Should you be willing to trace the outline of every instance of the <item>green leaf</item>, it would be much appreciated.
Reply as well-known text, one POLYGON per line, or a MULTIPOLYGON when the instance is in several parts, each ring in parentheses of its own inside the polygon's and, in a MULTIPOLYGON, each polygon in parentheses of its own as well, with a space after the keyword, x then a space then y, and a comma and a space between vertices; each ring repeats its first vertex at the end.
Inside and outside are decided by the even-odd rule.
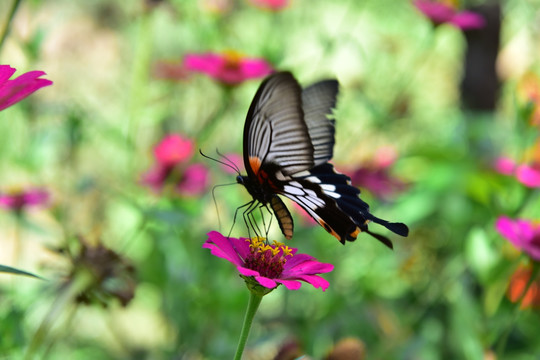
POLYGON ((0 265, 0 272, 2 272, 17 275, 22 275, 32 277, 43 280, 44 279, 40 277, 31 273, 21 270, 11 267, 3 265, 0 265))

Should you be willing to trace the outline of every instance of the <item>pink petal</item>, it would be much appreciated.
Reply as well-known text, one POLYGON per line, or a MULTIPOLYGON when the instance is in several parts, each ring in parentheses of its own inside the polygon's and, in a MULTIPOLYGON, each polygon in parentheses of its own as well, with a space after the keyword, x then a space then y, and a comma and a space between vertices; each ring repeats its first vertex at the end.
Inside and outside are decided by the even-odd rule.
POLYGON ((214 231, 208 233, 208 240, 203 244, 203 248, 207 248, 210 249, 212 254, 219 257, 223 258, 229 261, 238 266, 243 266, 243 260, 239 256, 236 250, 236 247, 241 247, 242 243, 248 243, 244 241, 236 241, 233 245, 233 240, 240 240, 235 238, 228 239, 218 232, 214 231))
POLYGON ((276 287, 277 285, 276 281, 275 281, 272 279, 262 276, 254 276, 255 280, 260 284, 265 287, 271 289, 276 287))
POLYGON ((316 288, 321 288, 324 292, 329 286, 329 282, 323 278, 319 276, 315 275, 306 275, 298 277, 299 280, 302 280, 310 284, 316 288))
POLYGON ((34 71, 28 72, 12 80, 8 80, 7 76, 13 74, 14 68, 2 66, 2 71, 0 74, 0 111, 22 100, 34 92, 43 87, 51 85, 52 81, 45 79, 40 79, 39 77, 46 74, 42 71, 34 71))
POLYGON ((260 276, 260 273, 257 271, 243 267, 244 266, 237 266, 237 269, 241 275, 248 276, 260 276))
POLYGON ((157 164, 152 168, 141 176, 141 183, 151 187, 153 191, 158 192, 163 188, 165 181, 171 172, 173 168, 169 166, 165 166, 161 164, 157 164))
POLYGON ((9 209, 13 208, 16 202, 16 200, 13 196, 6 194, 2 194, 4 195, 0 195, 0 207, 6 208, 9 209))
POLYGON ((300 289, 302 284, 301 283, 300 281, 292 280, 281 279, 277 279, 276 281, 283 284, 287 289, 292 290, 296 290, 300 289))
POLYGON ((434 22, 438 24, 448 22, 452 18, 454 14, 454 10, 445 4, 422 0, 415 0, 414 4, 422 13, 434 22))
POLYGON ((540 187, 540 170, 530 166, 526 165, 519 165, 516 171, 516 176, 518 180, 523 184, 527 186, 532 188, 536 188, 540 187))
POLYGON ((177 134, 171 134, 164 137, 154 149, 154 154, 157 161, 164 165, 174 165, 189 160, 193 154, 194 150, 194 145, 192 140, 185 138, 177 134))
POLYGON ((479 29, 485 27, 486 22, 483 16, 477 13, 469 11, 464 11, 457 14, 451 19, 450 23, 463 30, 468 30, 479 29))
POLYGON ((197 163, 189 166, 185 171, 182 179, 180 183, 178 184, 177 189, 179 192, 185 195, 198 195, 206 191, 209 181, 209 170, 202 164, 197 163))
POLYGON ((254 5, 260 7, 264 9, 275 11, 280 10, 284 8, 288 5, 289 0, 250 0, 254 5))
POLYGON ((8 65, 0 65, 0 88, 2 87, 5 82, 9 80, 9 79, 16 71, 16 69, 8 65))
POLYGON ((49 193, 45 190, 41 189, 33 189, 26 191, 23 195, 23 201, 25 205, 40 205, 44 204, 48 201, 49 197, 49 193))
POLYGON ((514 171, 516 167, 516 163, 511 159, 506 157, 500 157, 495 160, 494 167, 497 172, 504 175, 513 175, 514 171))

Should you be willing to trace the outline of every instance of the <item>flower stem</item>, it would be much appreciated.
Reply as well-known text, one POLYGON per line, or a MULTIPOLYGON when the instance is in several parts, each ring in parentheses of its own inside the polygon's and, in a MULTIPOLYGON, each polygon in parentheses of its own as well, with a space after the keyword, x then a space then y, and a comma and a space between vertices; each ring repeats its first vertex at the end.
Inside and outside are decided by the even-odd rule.
POLYGON ((257 294, 254 292, 250 291, 250 296, 247 308, 241 333, 234 360, 241 360, 242 355, 247 341, 255 313, 256 313, 262 299, 262 295, 257 294))
POLYGON ((11 7, 9 11, 8 16, 5 21, 4 26, 0 33, 0 49, 1 49, 6 38, 9 32, 10 25, 14 17, 18 7, 21 2, 21 0, 13 0, 11 7))

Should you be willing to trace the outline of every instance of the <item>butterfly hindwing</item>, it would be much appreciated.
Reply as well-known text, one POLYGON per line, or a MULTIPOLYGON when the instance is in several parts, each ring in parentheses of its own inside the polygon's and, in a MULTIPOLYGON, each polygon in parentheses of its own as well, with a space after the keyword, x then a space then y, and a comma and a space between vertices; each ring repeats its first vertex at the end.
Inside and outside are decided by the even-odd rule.
POLYGON ((332 158, 333 154, 335 127, 335 121, 329 117, 335 107, 339 88, 339 83, 335 80, 324 80, 309 86, 302 91, 302 100, 305 120, 314 150, 313 156, 314 158, 314 165, 324 164, 332 158))

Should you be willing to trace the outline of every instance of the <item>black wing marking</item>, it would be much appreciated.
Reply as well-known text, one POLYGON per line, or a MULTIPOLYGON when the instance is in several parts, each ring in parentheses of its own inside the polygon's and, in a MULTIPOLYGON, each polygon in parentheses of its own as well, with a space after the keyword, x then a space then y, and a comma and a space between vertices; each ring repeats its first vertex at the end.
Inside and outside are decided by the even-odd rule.
POLYGON ((333 149, 335 142, 334 138, 335 132, 335 120, 327 118, 332 114, 332 110, 336 107, 336 100, 339 89, 339 83, 335 80, 325 80, 316 83, 304 89, 302 93, 302 97, 304 116, 312 143, 314 148, 314 165, 320 165, 325 163, 331 159, 333 155, 333 149))
POLYGON ((282 174, 286 176, 313 168, 313 147, 304 118, 302 107, 302 90, 290 72, 281 72, 271 75, 265 79, 260 86, 249 109, 244 130, 244 162, 249 175, 254 175, 258 173, 260 167, 264 168, 265 163, 272 163, 278 166, 282 174))

